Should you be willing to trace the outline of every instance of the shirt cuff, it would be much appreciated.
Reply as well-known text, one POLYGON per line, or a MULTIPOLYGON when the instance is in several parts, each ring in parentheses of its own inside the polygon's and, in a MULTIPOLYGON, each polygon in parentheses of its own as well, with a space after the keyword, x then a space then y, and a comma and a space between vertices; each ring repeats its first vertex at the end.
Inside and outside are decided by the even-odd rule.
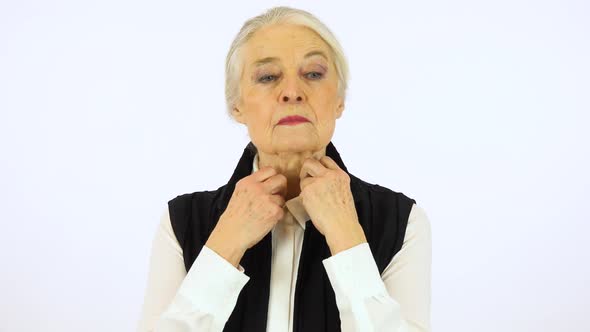
POLYGON ((323 264, 337 297, 343 300, 353 301, 381 294, 387 293, 368 243, 365 242, 340 252, 328 258, 323 260, 323 264))
POLYGON ((238 270, 236 268, 213 250, 204 245, 187 274, 180 287, 178 294, 190 308, 195 310, 218 314, 222 317, 229 317, 234 308, 241 290, 250 279, 244 272, 244 268, 240 265, 238 270))

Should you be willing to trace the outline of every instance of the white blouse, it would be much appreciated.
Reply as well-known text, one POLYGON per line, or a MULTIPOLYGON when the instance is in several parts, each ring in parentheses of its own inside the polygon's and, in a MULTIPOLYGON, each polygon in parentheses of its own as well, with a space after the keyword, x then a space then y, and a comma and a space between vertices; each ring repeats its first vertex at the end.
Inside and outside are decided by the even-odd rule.
MULTIPOLYGON (((430 223, 423 209, 414 204, 410 213, 402 248, 393 258, 381 275, 366 242, 338 253, 324 260, 323 264, 335 293, 343 332, 356 331, 430 332, 431 274, 431 236, 430 223)), ((182 250, 173 232, 167 207, 162 215, 160 224, 153 240, 147 284, 142 311, 137 328, 137 332, 149 332, 222 331, 234 308, 239 294, 249 279, 248 274, 241 265, 236 268, 207 246, 203 247, 187 274, 185 268, 182 250)), ((267 324, 267 332, 291 332, 293 324, 293 309, 296 280, 305 224, 309 217, 298 196, 286 202, 284 216, 272 230, 272 255, 270 289, 267 324)), ((258 154, 253 161, 253 172, 258 171, 258 154)))

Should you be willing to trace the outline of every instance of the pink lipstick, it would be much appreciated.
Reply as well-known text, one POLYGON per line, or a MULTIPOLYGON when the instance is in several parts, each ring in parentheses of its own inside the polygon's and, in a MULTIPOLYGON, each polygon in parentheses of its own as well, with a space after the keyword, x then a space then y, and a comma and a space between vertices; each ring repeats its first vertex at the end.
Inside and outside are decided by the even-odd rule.
POLYGON ((306 118, 301 116, 295 115, 293 116, 288 116, 281 119, 278 123, 278 125, 294 125, 302 123, 309 122, 310 121, 306 118))

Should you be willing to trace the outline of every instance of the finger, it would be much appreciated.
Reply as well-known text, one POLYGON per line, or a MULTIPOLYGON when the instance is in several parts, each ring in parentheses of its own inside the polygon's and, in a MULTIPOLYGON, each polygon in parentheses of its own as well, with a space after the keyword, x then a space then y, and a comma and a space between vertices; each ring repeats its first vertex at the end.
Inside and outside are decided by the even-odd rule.
POLYGON ((327 168, 331 170, 339 170, 341 169, 337 163, 331 158, 328 156, 323 156, 320 158, 320 162, 327 168))
POLYGON ((275 175, 277 172, 273 167, 269 166, 264 166, 254 173, 252 175, 254 179, 258 182, 262 182, 275 175))
POLYGON ((278 205, 282 207, 286 206, 285 205, 285 200, 283 196, 277 194, 269 196, 271 197, 269 198, 278 205))
POLYGON ((285 197, 287 189, 287 181, 286 177, 282 174, 275 174, 266 180, 262 183, 264 188, 267 193, 273 194, 279 194, 285 197))
POLYGON ((305 187, 309 186, 311 184, 315 181, 317 180, 317 178, 311 177, 307 177, 301 180, 300 181, 300 187, 301 191, 303 191, 305 187))
POLYGON ((304 161, 300 173, 300 179, 303 179, 309 176, 316 177, 321 176, 326 173, 328 169, 322 165, 319 161, 314 158, 309 158, 304 161))

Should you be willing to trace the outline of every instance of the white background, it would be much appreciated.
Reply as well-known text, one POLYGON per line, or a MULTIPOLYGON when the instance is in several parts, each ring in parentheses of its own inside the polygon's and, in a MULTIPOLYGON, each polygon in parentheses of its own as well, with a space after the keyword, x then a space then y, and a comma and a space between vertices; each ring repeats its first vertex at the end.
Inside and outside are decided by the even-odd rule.
MULTIPOLYGON (((590 183, 589 128, 590 120, 590 3, 580 0, 517 1, 448 1, 350 2, 288 1, 281 3, 308 10, 325 22, 340 40, 351 64, 351 80, 346 109, 332 140, 352 174, 415 198, 430 216, 433 231, 432 322, 434 331, 590 331, 590 248, 588 244, 590 183)), ((231 41, 245 20, 278 3, 167 1, 2 1, 0 5, 0 213, 0 331, 134 331, 142 302, 152 238, 167 201, 183 193, 217 188, 227 182, 248 140, 246 128, 226 118, 223 91, 224 60, 231 41)))

